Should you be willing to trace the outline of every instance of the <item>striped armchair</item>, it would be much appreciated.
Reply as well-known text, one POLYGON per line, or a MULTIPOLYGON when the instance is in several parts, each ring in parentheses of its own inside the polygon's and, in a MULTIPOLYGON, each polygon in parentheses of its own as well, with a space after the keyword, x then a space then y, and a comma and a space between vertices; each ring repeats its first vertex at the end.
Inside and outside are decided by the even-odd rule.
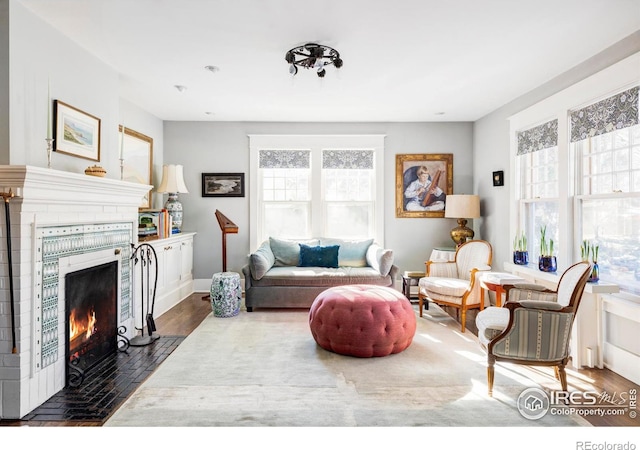
POLYGON ((461 331, 465 332, 466 313, 467 309, 483 309, 480 283, 478 279, 481 271, 491 271, 492 248, 489 242, 481 240, 471 240, 457 248, 454 262, 442 262, 426 261, 426 276, 419 280, 419 316, 423 317, 423 306, 426 300, 440 305, 454 307, 460 315, 461 331))
POLYGON ((570 267, 561 275, 556 292, 536 285, 518 285, 508 290, 506 302, 503 307, 489 307, 477 314, 476 321, 480 345, 486 350, 488 357, 487 379, 488 383, 488 395, 492 396, 494 377, 494 368, 496 361, 500 361, 528 365, 554 366, 556 377, 561 383, 563 392, 567 390, 565 367, 569 359, 569 348, 571 329, 591 268, 589 262, 579 262, 570 267))

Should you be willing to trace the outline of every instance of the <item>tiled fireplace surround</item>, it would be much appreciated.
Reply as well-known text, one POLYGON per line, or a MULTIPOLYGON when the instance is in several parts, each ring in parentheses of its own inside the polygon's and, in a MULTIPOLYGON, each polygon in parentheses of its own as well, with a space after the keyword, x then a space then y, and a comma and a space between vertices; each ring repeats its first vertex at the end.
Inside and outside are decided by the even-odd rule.
POLYGON ((66 321, 63 289, 58 289, 58 283, 63 282, 65 270, 62 266, 81 266, 117 253, 120 260, 119 325, 127 328, 126 337, 134 336, 135 297, 131 294, 129 262, 130 244, 135 243, 138 206, 143 196, 151 186, 31 166, 0 166, 0 191, 7 193, 11 189, 15 196, 9 203, 10 211, 16 353, 13 353, 12 325, 5 213, 2 206, 0 225, 0 419, 18 419, 23 417, 62 389, 66 383, 65 338, 66 321))

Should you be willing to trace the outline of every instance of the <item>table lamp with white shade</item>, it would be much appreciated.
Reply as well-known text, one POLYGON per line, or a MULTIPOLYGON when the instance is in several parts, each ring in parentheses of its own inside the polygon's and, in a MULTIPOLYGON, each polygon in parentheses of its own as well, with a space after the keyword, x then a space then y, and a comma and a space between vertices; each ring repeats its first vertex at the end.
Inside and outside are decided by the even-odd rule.
POLYGON ((160 193, 168 193, 169 196, 164 206, 171 217, 172 221, 172 226, 174 230, 181 231, 183 219, 183 208, 178 199, 178 193, 189 193, 184 182, 183 171, 183 165, 163 165, 163 171, 162 180, 157 192, 160 193))
POLYGON ((458 247, 463 244, 469 239, 473 239, 474 235, 474 231, 466 226, 467 219, 480 218, 480 201, 478 195, 447 195, 445 206, 445 218, 457 218, 458 226, 451 230, 451 237, 458 247))

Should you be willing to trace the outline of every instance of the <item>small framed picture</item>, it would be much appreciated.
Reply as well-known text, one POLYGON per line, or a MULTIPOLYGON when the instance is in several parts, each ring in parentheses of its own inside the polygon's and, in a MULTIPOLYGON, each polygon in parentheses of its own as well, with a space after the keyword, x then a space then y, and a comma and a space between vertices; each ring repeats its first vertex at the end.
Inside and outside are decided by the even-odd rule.
POLYGON ((100 131, 101 119, 98 118, 60 101, 55 99, 54 106, 54 151, 94 161, 100 161, 100 131))
POLYGON ((504 172, 502 171, 494 171, 493 174, 493 186, 504 186, 504 172))
POLYGON ((244 173, 202 173, 202 197, 245 197, 245 190, 244 173))

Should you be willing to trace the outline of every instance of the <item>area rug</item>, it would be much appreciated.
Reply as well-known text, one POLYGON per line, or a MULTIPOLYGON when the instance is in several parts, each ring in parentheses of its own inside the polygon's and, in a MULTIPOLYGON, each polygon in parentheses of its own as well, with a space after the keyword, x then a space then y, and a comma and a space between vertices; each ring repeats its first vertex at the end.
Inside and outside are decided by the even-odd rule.
POLYGON ((472 332, 461 333, 459 324, 434 305, 422 318, 417 317, 417 330, 412 344, 403 352, 380 358, 358 358, 331 353, 317 346, 309 330, 307 311, 259 310, 228 318, 216 318, 212 314, 191 334, 105 423, 105 427, 265 427, 403 427, 407 426, 448 427, 511 426, 528 427, 589 426, 580 416, 546 416, 537 420, 527 419, 519 413, 516 402, 519 394, 528 387, 560 388, 552 373, 499 365, 496 370, 494 398, 487 397, 486 376, 486 358, 472 332))

